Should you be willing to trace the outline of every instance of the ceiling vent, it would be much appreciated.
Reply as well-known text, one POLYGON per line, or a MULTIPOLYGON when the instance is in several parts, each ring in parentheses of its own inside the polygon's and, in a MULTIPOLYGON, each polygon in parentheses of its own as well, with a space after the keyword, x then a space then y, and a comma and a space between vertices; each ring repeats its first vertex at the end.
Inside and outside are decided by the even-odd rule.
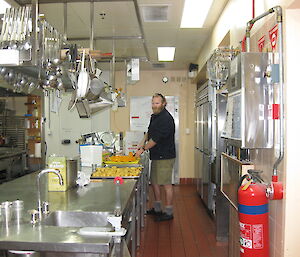
POLYGON ((144 23, 145 22, 168 22, 169 6, 170 5, 140 5, 142 15, 144 23))
POLYGON ((152 67, 157 69, 164 68, 165 68, 165 64, 163 63, 152 63, 152 67))

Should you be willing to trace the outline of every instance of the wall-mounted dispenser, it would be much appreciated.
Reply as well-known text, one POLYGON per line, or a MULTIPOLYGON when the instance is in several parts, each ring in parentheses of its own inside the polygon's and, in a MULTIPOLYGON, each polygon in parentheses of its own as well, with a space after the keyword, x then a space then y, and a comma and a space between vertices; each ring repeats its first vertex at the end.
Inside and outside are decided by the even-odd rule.
POLYGON ((272 115, 273 93, 273 86, 266 73, 272 59, 272 53, 241 53, 231 62, 230 69, 230 73, 228 89, 228 98, 226 120, 222 136, 232 141, 231 144, 243 148, 273 148, 273 123, 272 115))

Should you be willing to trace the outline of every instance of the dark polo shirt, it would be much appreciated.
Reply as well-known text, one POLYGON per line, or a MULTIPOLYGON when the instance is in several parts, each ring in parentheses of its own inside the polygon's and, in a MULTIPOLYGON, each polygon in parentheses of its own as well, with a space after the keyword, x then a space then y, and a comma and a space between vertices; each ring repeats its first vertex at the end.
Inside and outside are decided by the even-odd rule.
POLYGON ((176 157, 174 135, 175 137, 175 125, 174 120, 171 114, 164 108, 160 113, 151 115, 150 123, 148 129, 148 140, 151 139, 157 144, 154 147, 150 148, 150 159, 153 160, 167 159, 171 159, 176 157))

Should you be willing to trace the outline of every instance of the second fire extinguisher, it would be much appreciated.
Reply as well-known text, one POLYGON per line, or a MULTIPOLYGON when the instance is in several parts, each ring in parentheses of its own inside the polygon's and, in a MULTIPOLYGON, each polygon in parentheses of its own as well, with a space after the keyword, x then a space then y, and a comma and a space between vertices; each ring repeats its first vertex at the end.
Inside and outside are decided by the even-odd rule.
POLYGON ((242 177, 240 183, 241 185, 238 191, 238 205, 240 228, 240 257, 269 257, 269 224, 268 199, 266 193, 267 186, 263 182, 259 174, 261 171, 249 170, 247 174, 242 177), (248 183, 241 184, 246 178, 248 183))

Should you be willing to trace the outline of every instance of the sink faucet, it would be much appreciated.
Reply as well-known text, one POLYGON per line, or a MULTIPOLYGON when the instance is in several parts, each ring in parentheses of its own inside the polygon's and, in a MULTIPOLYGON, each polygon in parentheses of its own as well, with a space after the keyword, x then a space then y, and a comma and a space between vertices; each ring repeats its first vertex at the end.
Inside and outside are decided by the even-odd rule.
POLYGON ((62 185, 64 184, 63 179, 59 171, 54 169, 45 169, 40 172, 37 177, 37 185, 38 203, 38 212, 39 220, 43 219, 42 218, 42 207, 41 198, 40 181, 40 177, 44 174, 49 173, 53 173, 57 175, 59 179, 59 184, 62 185))

